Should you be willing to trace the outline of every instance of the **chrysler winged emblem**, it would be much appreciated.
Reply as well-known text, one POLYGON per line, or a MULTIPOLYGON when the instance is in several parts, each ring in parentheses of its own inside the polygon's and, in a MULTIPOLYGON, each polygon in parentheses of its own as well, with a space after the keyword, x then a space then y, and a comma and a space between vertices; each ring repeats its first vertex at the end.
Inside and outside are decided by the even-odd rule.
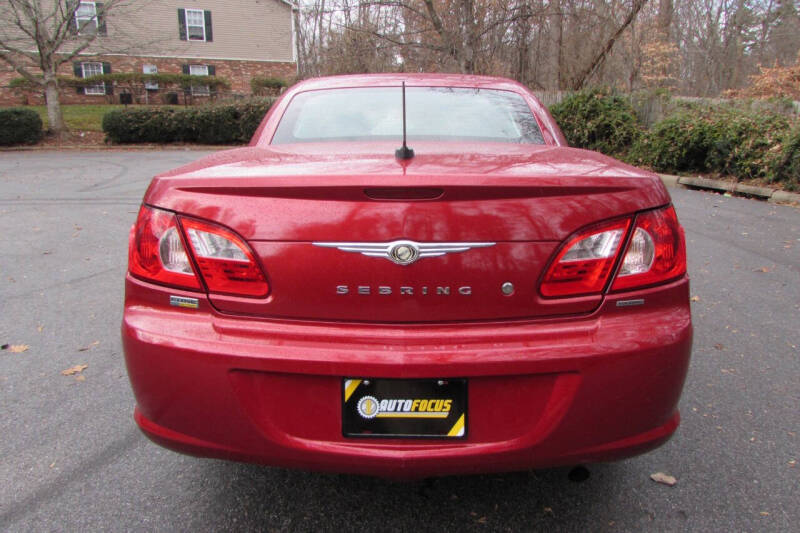
POLYGON ((463 252, 473 248, 493 247, 496 243, 492 242, 418 242, 407 240, 397 240, 389 242, 378 243, 364 242, 312 242, 316 246, 334 248, 347 252, 360 253, 366 256, 384 258, 400 265, 409 265, 423 258, 436 257, 451 253, 463 252))

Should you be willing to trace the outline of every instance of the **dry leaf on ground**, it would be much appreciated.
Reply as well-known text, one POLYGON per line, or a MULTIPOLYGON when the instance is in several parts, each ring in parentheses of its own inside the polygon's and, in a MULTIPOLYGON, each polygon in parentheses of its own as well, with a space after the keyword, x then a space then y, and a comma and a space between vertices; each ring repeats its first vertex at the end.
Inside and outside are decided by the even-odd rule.
POLYGON ((700 300, 700 297, 698 296, 693 296, 689 299, 693 302, 696 302, 700 300))
POLYGON ((12 353, 21 353, 26 351, 29 349, 29 345, 23 344, 19 344, 17 345, 11 345, 6 349, 12 353))
POLYGON ((78 351, 86 351, 94 347, 95 346, 99 345, 99 341, 94 341, 87 346, 79 348, 78 351))
POLYGON ((80 365, 75 365, 65 370, 61 371, 61 374, 65 376, 73 375, 81 372, 87 368, 88 368, 88 364, 78 364, 80 365))
POLYGON ((670 486, 674 486, 677 482, 677 479, 674 477, 666 474, 662 472, 658 472, 650 475, 650 477, 653 481, 670 486))

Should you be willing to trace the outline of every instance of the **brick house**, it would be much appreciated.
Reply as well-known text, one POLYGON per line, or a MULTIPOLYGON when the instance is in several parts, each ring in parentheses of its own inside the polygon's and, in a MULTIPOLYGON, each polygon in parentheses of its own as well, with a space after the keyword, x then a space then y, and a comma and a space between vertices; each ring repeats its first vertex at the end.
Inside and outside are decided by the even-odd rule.
MULTIPOLYGON (((287 0, 147 0, 131 3, 109 11, 106 16, 97 16, 104 6, 101 2, 80 1, 72 26, 73 30, 97 32, 98 36, 89 49, 61 68, 58 74, 84 77, 104 73, 141 72, 223 76, 229 81, 233 93, 250 94, 250 79, 255 76, 267 76, 292 81, 297 73, 296 49, 294 39, 294 4, 287 0)), ((62 103, 105 103, 111 99, 118 101, 109 83, 89 87, 62 89, 62 103)), ((24 102, 21 96, 8 87, 9 81, 18 76, 7 64, 0 62, 0 105, 17 105, 24 102)), ((165 101, 165 90, 153 84, 146 89, 148 101, 159 103, 165 101)), ((36 95, 27 98, 28 104, 43 103, 43 98, 36 95)), ((193 96, 206 96, 203 86, 192 89, 193 96)))

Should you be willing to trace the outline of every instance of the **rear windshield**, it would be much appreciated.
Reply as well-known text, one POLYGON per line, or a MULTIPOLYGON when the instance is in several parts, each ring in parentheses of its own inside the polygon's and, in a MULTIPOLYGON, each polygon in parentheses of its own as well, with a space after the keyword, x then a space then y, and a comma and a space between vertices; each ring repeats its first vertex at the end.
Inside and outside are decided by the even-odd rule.
MULTIPOLYGON (((429 87, 408 87, 406 92, 407 133, 409 144, 415 140, 452 141, 475 141, 538 144, 544 144, 542 134, 528 105, 519 94, 508 91, 484 89, 429 87)), ((400 87, 382 87, 378 88, 353 88, 318 90, 300 93, 293 98, 280 122, 271 144, 346 141, 399 141, 402 137, 402 100, 400 87)))

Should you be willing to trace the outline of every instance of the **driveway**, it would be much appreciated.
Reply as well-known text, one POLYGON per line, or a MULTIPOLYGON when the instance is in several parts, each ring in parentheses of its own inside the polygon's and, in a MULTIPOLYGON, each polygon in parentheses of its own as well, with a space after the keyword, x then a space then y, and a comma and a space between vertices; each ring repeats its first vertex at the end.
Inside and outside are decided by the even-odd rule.
POLYGON ((132 421, 133 398, 126 374, 119 337, 128 231, 151 175, 201 156, 197 151, 127 152, 0 152, 0 344, 11 344, 0 356, 0 530, 241 530, 291 531, 318 530, 460 531, 557 529, 627 531, 656 530, 793 530, 800 519, 800 209, 677 189, 671 191, 680 218, 686 229, 696 331, 692 365, 681 404, 682 424, 674 438, 659 450, 624 462, 589 466, 590 478, 582 482, 569 481, 566 469, 496 475, 453 477, 408 484, 354 476, 309 473, 187 457, 157 447, 141 435, 132 421), (656 471, 677 477, 673 488, 650 480, 656 471), (76 365, 89 365, 73 375, 61 374, 76 365))

